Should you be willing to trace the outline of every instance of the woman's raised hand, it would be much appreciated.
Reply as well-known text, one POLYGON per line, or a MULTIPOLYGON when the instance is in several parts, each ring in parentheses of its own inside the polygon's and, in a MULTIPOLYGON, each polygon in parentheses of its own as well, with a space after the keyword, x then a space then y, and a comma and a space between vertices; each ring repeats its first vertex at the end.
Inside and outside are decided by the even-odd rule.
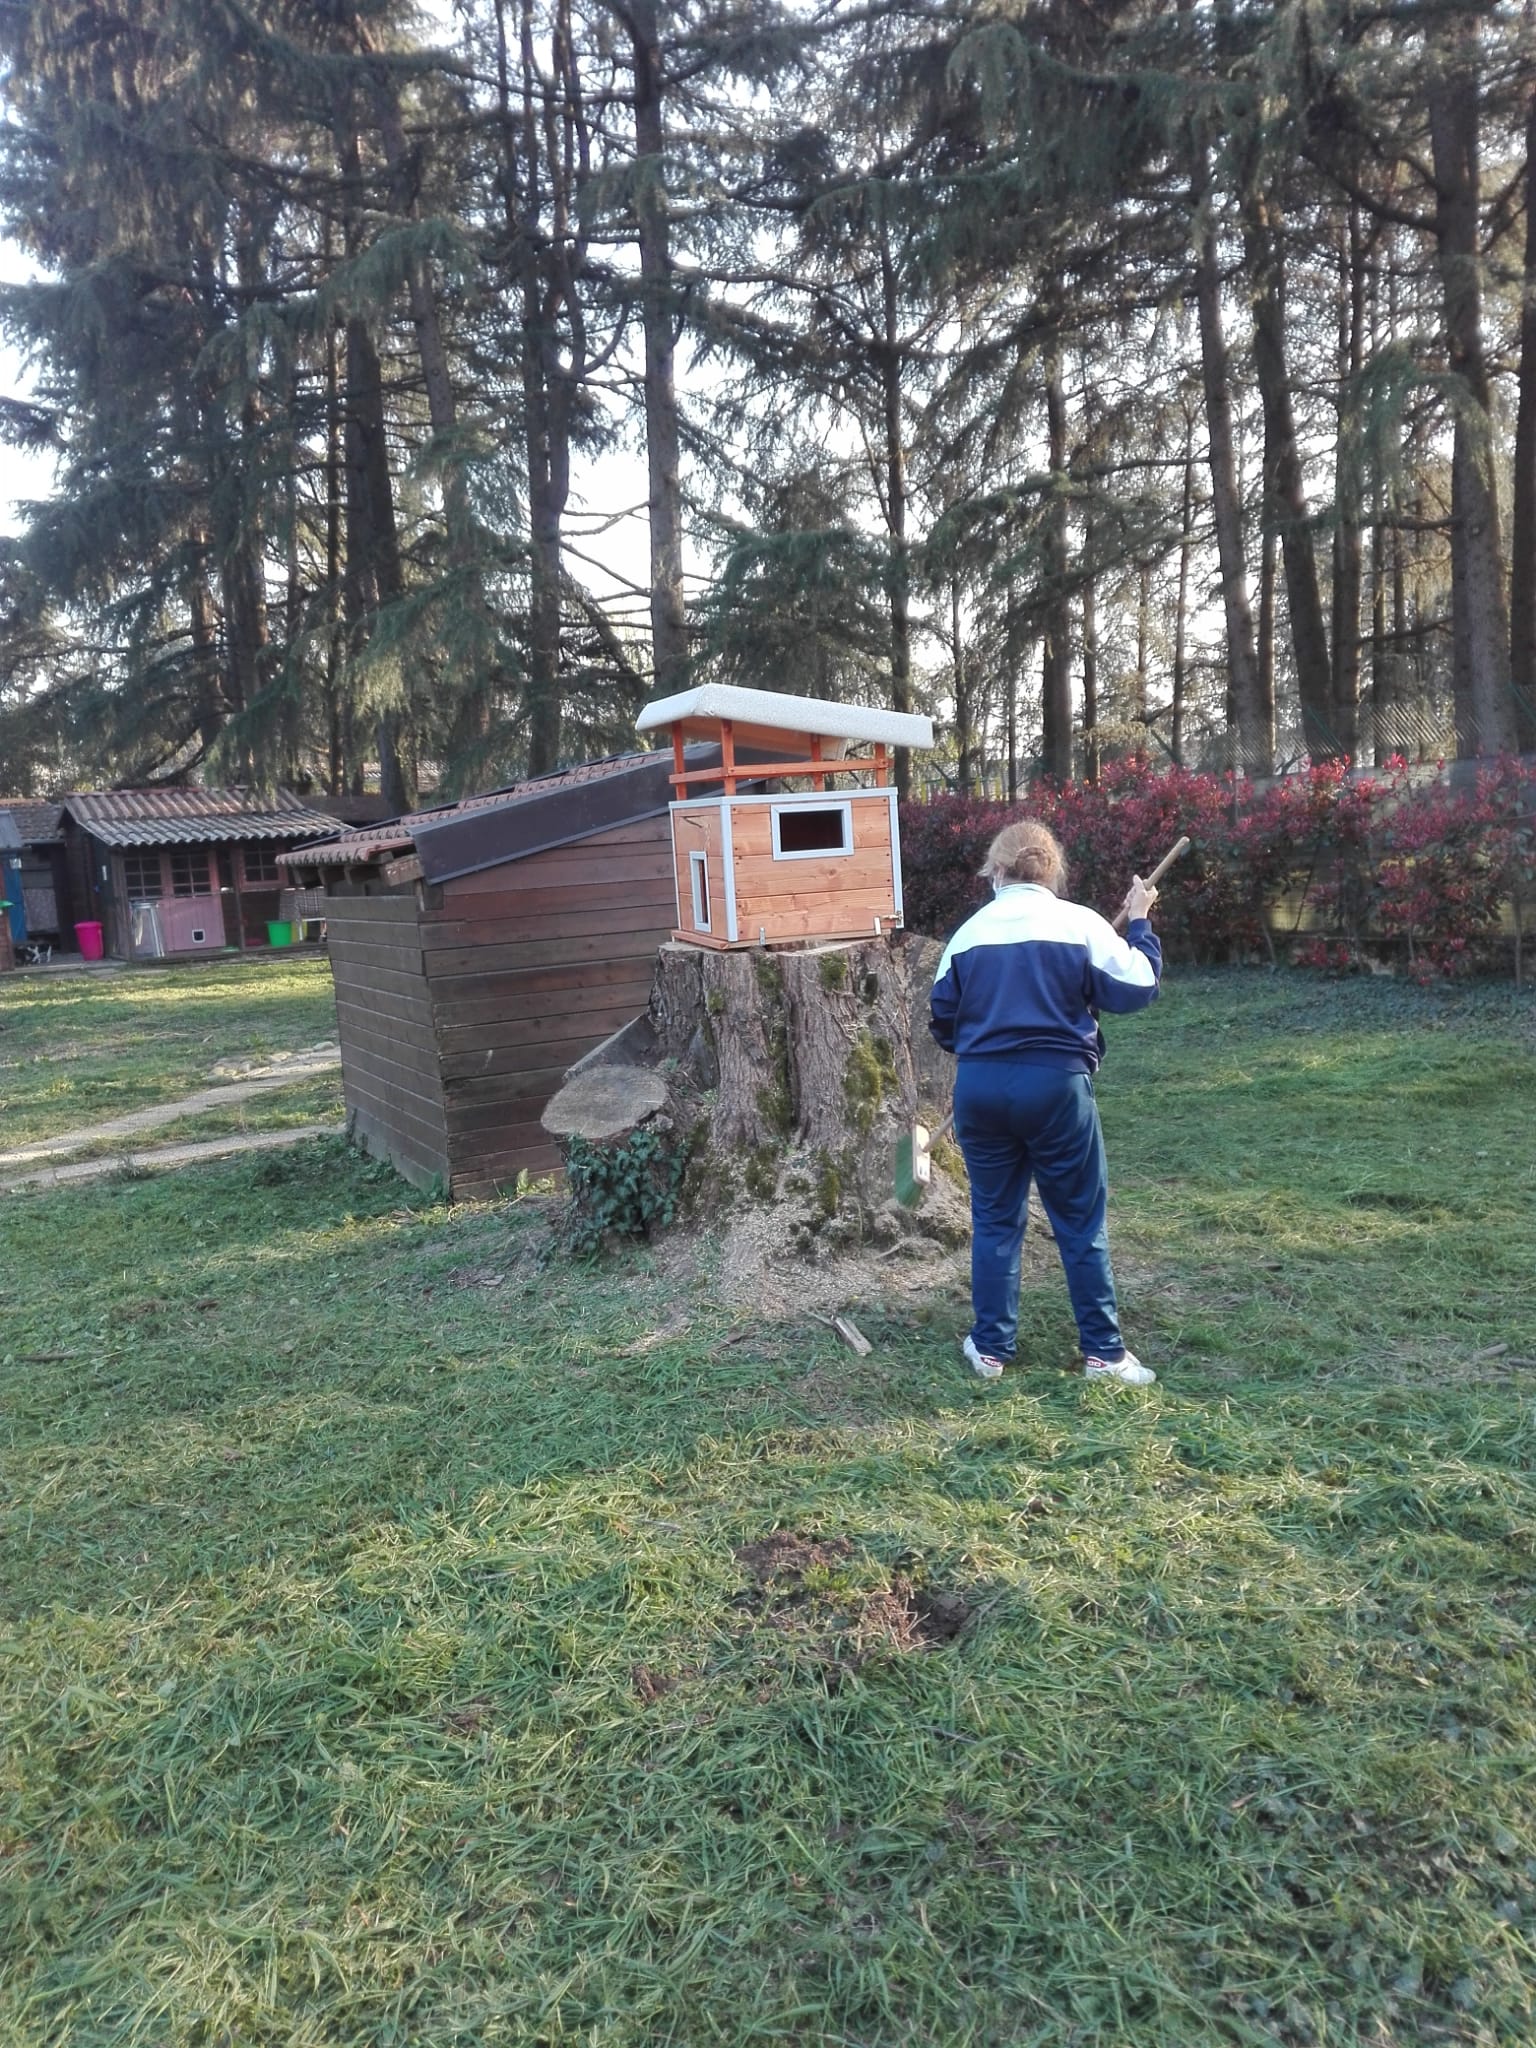
POLYGON ((1127 921, 1147 917, 1158 897, 1158 889, 1136 875, 1127 893, 1123 907, 1127 921))

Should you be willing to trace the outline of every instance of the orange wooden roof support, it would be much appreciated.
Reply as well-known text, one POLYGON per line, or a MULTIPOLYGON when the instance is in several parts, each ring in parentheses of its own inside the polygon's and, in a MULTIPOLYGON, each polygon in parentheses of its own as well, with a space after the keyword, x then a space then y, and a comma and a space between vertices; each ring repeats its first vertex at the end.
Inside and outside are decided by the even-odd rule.
POLYGON ((734 725, 731 720, 721 719, 720 726, 722 760, 721 764, 724 793, 728 798, 737 794, 737 784, 734 739, 734 725))
MULTIPOLYGON (((814 733, 810 738, 811 760, 819 765, 822 760, 822 737, 814 733)), ((827 775, 822 772, 814 772, 811 777, 813 792, 824 793, 827 786, 827 775)))
POLYGON ((685 746, 682 723, 678 722, 671 727, 673 750, 674 771, 671 780, 675 786, 682 786, 686 776, 685 746))
MULTIPOLYGON (((814 775, 814 765, 807 757, 796 760, 773 762, 748 761, 735 770, 738 777, 753 780, 788 778, 808 779, 814 775)), ((686 770, 681 777, 674 773, 670 779, 674 785, 681 786, 698 782, 721 781, 722 769, 718 767, 686 770)), ((824 778, 836 774, 853 774, 872 765, 866 757, 853 757, 845 761, 823 764, 821 772, 824 778)))
POLYGON ((887 787, 889 782, 889 761, 887 745, 881 742, 876 744, 874 750, 875 772, 875 782, 877 787, 887 787))

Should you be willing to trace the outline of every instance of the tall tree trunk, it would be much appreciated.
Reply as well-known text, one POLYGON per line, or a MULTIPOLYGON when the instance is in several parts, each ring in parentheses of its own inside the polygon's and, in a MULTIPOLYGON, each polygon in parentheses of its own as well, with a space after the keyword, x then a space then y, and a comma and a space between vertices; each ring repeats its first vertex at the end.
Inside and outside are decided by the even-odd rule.
MULTIPOLYGON (((353 310, 345 320, 345 390, 343 447, 346 517, 346 569, 343 591, 351 667, 355 667, 377 630, 380 610, 403 596, 404 582, 389 461, 381 364, 365 315, 353 310)), ((380 794, 397 815, 414 809, 416 795, 402 677, 396 700, 380 703, 375 716, 375 742, 379 760, 380 794)), ((336 144, 345 190, 344 248, 348 258, 356 255, 362 237, 359 220, 364 181, 355 112, 349 95, 342 95, 336 114, 336 144)))
POLYGON ((559 289, 545 271, 552 256, 544 223, 544 180, 558 178, 558 166, 547 164, 540 142, 540 105, 544 88, 535 63, 531 9, 524 4, 520 31, 521 113, 514 116, 504 0, 496 0, 498 88, 506 172, 504 182, 507 227, 515 252, 521 307, 521 375, 528 488, 530 595, 525 698, 528 714, 527 770, 534 776, 552 771, 559 762, 561 714, 561 639, 563 575, 563 523, 570 482, 568 408, 555 332, 559 289))
POLYGON ((1086 783, 1097 784, 1100 774, 1099 702, 1098 693, 1098 640, 1096 606, 1096 585, 1093 568, 1096 538, 1094 523, 1089 519, 1083 540, 1086 569, 1082 596, 1083 772, 1086 783))
POLYGON ((1071 780, 1073 765, 1070 644, 1070 616, 1066 592, 1068 505, 1065 493, 1067 454, 1067 420, 1059 351, 1053 341, 1045 359, 1045 387, 1051 496, 1044 513, 1044 634, 1042 658, 1042 771, 1060 784, 1071 780))
MULTIPOLYGON (((403 593, 403 578, 388 461, 380 362, 364 317, 354 314, 346 323, 347 394, 345 438, 347 519, 347 607, 355 660, 377 628, 377 613, 403 593)), ((378 709, 376 724, 381 794, 395 813, 408 812, 415 804, 401 705, 389 703, 378 709)))
POLYGON ((1347 237, 1341 237, 1339 273, 1339 382, 1341 401, 1336 445, 1335 524, 1333 555, 1333 724, 1340 751, 1354 758, 1359 752, 1360 610, 1363 568, 1358 496, 1360 469, 1360 427, 1355 390, 1363 359, 1364 328, 1365 250, 1358 205, 1350 206, 1347 237))
MULTIPOLYGON (((1525 125, 1525 190, 1526 228, 1519 340, 1518 403, 1514 461, 1510 600, 1511 622, 1511 677, 1515 700, 1515 743, 1521 752, 1536 750, 1536 85, 1528 89, 1525 125)), ((1527 21, 1535 10, 1527 8, 1527 21)))
POLYGON ((1187 687, 1186 648, 1189 573, 1192 548, 1194 488, 1193 416, 1186 420, 1185 454, 1183 462, 1178 576, 1171 684, 1172 690, 1170 753, 1175 766, 1185 766, 1184 735, 1187 687))
POLYGON ((670 695, 686 687, 689 666, 683 584, 679 425, 675 381, 672 280, 666 187, 662 57, 656 0, 635 0, 627 16, 632 41, 636 151, 634 205, 640 265, 650 545, 651 614, 655 684, 659 695, 670 695))
POLYGON ((1149 715, 1149 652, 1150 630, 1151 564, 1144 560, 1138 566, 1138 589, 1136 619, 1134 716, 1145 738, 1149 715))
POLYGON ((1482 333, 1477 49, 1478 23, 1460 15, 1436 35, 1426 84, 1436 194, 1435 237, 1449 368, 1461 387, 1454 420, 1452 468, 1452 590, 1457 752, 1462 759, 1495 753, 1510 745, 1509 624, 1504 592, 1490 389, 1482 333))
POLYGON ((975 770, 974 694, 962 639, 959 578, 951 578, 950 585, 951 642, 954 685, 955 725, 957 753, 957 790, 963 797, 973 794, 975 770))
POLYGON ((1278 534, 1283 556, 1293 655, 1306 748, 1314 758, 1327 758, 1341 750, 1331 727, 1331 674, 1321 595, 1295 423, 1285 337, 1283 223, 1274 199, 1254 190, 1245 198, 1245 241, 1252 291, 1255 372, 1263 407, 1265 442, 1265 528, 1278 534))
POLYGON ((1259 603, 1256 653, 1261 699, 1266 711, 1266 725, 1272 733, 1275 729, 1276 675, 1276 603, 1278 572, 1279 540, 1273 526, 1266 524, 1261 533, 1259 579, 1259 603))
POLYGON ((1215 221, 1209 210, 1210 184, 1202 152, 1192 194, 1196 215, 1202 217, 1196 264, 1196 294, 1207 423, 1213 512, 1224 601, 1230 693, 1237 717, 1236 764, 1253 775, 1273 772, 1273 749, 1264 732, 1251 606, 1249 601, 1243 537, 1242 501, 1238 478, 1232 412, 1230 367, 1221 318, 1221 289, 1215 221))
MULTIPOLYGON (((328 730, 327 791, 334 798, 349 788, 354 765, 348 747, 350 721, 342 702, 343 650, 341 557, 342 537, 343 439, 338 328, 333 320, 327 327, 325 366, 325 588, 322 607, 326 625, 325 652, 325 690, 328 730)), ((331 223, 326 221, 326 271, 331 265, 331 223)))
POLYGON ((195 717, 201 751, 205 756, 223 730, 226 713, 219 666, 217 611, 206 568, 207 531, 200 523, 194 523, 191 533, 196 559, 187 594, 194 675, 195 717))
MULTIPOLYGON (((880 354, 884 440, 884 496, 889 535, 888 583, 891 627, 891 708, 898 712, 909 712, 912 706, 910 596, 910 568, 907 530, 908 488, 902 394, 903 357, 900 326, 900 296, 888 220, 882 211, 879 226, 882 296, 882 342, 880 354)), ((894 776, 899 796, 905 800, 910 791, 910 749, 895 749, 894 776)))

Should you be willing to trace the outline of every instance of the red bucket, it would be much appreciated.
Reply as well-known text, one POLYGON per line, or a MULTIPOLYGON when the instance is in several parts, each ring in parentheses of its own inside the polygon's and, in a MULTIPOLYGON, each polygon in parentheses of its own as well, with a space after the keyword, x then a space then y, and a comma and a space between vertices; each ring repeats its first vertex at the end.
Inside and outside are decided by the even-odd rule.
POLYGON ((103 923, 92 921, 76 922, 75 932, 81 955, 86 960, 101 960, 104 954, 103 923))

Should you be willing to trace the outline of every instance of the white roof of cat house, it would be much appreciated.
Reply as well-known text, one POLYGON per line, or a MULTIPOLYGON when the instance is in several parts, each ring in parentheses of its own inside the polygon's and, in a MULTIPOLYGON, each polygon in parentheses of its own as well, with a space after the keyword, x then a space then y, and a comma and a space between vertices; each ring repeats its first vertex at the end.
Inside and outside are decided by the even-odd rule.
POLYGON ((815 736, 844 743, 928 748, 934 745, 932 720, 927 716, 720 684, 707 684, 653 702, 643 709, 635 724, 640 733, 679 725, 687 736, 715 737, 719 721, 731 721, 736 741, 752 746, 785 734, 815 736))

